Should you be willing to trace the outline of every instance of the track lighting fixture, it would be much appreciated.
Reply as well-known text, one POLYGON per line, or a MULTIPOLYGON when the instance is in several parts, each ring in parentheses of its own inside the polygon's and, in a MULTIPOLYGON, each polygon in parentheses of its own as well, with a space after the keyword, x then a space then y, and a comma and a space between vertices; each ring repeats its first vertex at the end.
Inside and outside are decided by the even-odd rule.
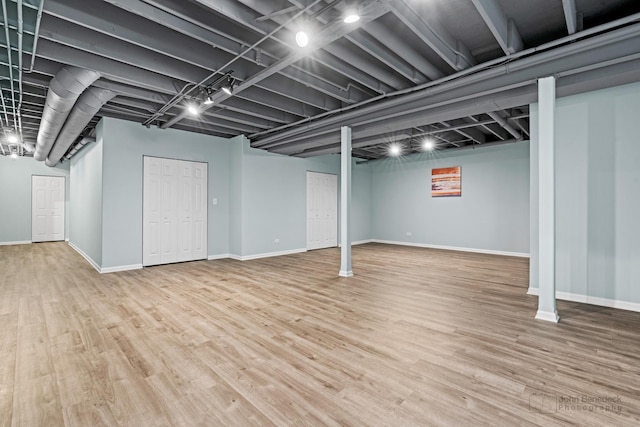
POLYGON ((204 105, 210 105, 214 103, 212 96, 213 96, 213 90, 209 87, 207 88, 206 89, 206 95, 204 101, 204 105))
POLYGON ((231 96, 232 94, 235 81, 234 77, 228 76, 227 78, 227 82, 221 86, 221 88, 227 95, 231 96))

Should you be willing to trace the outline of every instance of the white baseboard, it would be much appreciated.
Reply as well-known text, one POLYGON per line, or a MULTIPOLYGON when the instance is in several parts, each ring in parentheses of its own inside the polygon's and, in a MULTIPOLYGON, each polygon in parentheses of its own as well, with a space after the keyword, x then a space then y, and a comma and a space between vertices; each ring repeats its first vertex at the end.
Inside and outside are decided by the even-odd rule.
POLYGON ((90 257, 73 243, 69 241, 68 243, 71 248, 72 248, 88 261, 93 268, 98 272, 101 273, 101 269, 99 265, 90 257))
MULTIPOLYGON (((369 239, 365 240, 355 241, 351 242, 351 244, 352 246, 361 245, 369 243, 372 243, 373 241, 372 239, 369 239)), ((338 244, 338 247, 341 247, 340 241, 338 244)))
POLYGON ((535 319, 551 322, 556 323, 558 323, 559 319, 559 317, 557 311, 552 312, 542 311, 538 310, 535 316, 535 319))
POLYGON ((0 242, 0 246, 11 245, 18 245, 29 244, 33 243, 29 240, 30 241, 14 241, 0 242))
POLYGON ((508 256, 526 258, 530 257, 529 253, 524 253, 492 250, 472 248, 468 248, 448 246, 437 245, 418 243, 382 240, 378 239, 373 239, 369 242, 378 243, 396 245, 408 246, 425 248, 446 250, 478 253, 494 255, 508 256))
MULTIPOLYGON (((640 312, 640 303, 636 303, 599 297, 595 297, 582 294, 578 294, 556 291, 556 299, 595 305, 606 307, 626 310, 640 312)), ((539 295, 539 288, 528 287, 527 294, 532 295, 539 295)))
POLYGON ((233 254, 229 254, 228 258, 241 261, 245 261, 263 258, 273 257, 301 253, 307 252, 307 248, 298 249, 267 253, 258 254, 242 256, 233 254))
POLYGON ((68 243, 70 247, 71 247, 88 261, 93 268, 99 273, 102 274, 140 269, 144 266, 140 264, 122 266, 119 266, 103 268, 98 265, 94 260, 83 251, 70 241, 68 243))
POLYGON ((140 269, 144 268, 142 264, 135 264, 131 265, 128 265, 111 267, 101 268, 100 271, 101 275, 102 274, 127 271, 140 269))
POLYGON ((226 253, 228 254, 225 254, 211 255, 207 257, 207 260, 212 260, 225 259, 230 258, 230 254, 226 253))

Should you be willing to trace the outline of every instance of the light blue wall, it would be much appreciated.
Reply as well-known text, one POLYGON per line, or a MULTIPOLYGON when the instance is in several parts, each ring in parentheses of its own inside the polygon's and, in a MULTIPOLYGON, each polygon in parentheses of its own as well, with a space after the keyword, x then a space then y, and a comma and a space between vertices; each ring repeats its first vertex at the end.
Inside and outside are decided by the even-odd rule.
POLYGON ((97 129, 96 143, 86 144, 71 160, 70 176, 71 184, 71 216, 70 243, 94 261, 96 266, 101 266, 102 260, 102 167, 103 152, 102 122, 99 122, 97 129))
MULTIPOLYGON (((638 223, 640 212, 640 147, 638 135, 638 112, 640 108, 640 83, 557 99, 556 114, 556 289, 561 292, 640 304, 640 227, 638 223)), ((537 104, 532 106, 532 127, 538 124, 537 104)), ((532 135, 533 150, 537 147, 537 132, 532 135)), ((532 276, 530 286, 537 287, 537 277, 532 276)), ((532 180, 537 180, 536 170, 532 169, 532 180)))
POLYGON ((20 157, 13 159, 7 156, 0 156, 0 201, 0 243, 21 242, 31 242, 31 185, 32 175, 64 176, 66 184, 65 219, 65 238, 69 237, 69 196, 70 192, 69 185, 69 163, 59 165, 53 168, 47 167, 43 162, 39 162, 29 157, 20 157))
POLYGON ((522 142, 507 145, 470 150, 454 151, 450 153, 423 153, 401 158, 389 158, 371 163, 372 183, 372 235, 374 239, 399 242, 453 247, 525 254, 529 253, 529 142, 522 142), (462 166, 462 197, 436 198, 431 197, 431 168, 462 166))
POLYGON ((351 241, 356 242, 370 240, 372 237, 371 220, 372 212, 372 166, 368 163, 361 163, 355 159, 352 168, 352 203, 351 232, 351 241))
POLYGON ((242 213, 243 217, 242 230, 242 253, 237 255, 247 256, 259 254, 304 249, 306 248, 306 171, 340 174, 340 157, 336 155, 324 156, 307 159, 298 158, 269 153, 263 150, 250 148, 245 140, 242 162, 242 213), (274 242, 279 238, 279 243, 274 242))
MULTIPOLYGON (((231 203, 231 254, 239 256, 247 256, 288 251, 302 250, 306 248, 306 171, 340 175, 340 157, 336 155, 322 156, 305 159, 269 153, 263 150, 253 149, 245 138, 239 137, 232 141, 242 141, 240 149, 234 144, 231 156, 231 186, 234 197, 231 203)), ((370 239, 370 215, 371 181, 370 167, 366 165, 355 165, 355 159, 352 175, 352 241, 370 239)))
POLYGON ((103 205, 103 241, 102 268, 140 265, 142 261, 142 221, 143 155, 204 162, 208 162, 208 255, 229 254, 230 170, 230 142, 226 139, 172 129, 147 128, 137 123, 108 118, 104 118, 103 205), (211 205, 214 198, 218 199, 216 205, 211 205))

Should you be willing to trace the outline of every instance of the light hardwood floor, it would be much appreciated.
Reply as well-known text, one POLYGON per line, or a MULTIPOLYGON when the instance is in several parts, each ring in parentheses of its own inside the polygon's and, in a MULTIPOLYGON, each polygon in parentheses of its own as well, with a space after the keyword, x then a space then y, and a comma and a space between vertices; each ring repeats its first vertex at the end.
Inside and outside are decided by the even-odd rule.
POLYGON ((373 244, 353 247, 354 278, 338 278, 339 249, 332 249, 254 261, 217 260, 170 265, 100 276, 64 242, 0 247, 0 426, 86 426, 109 425, 152 426, 343 425, 347 426, 506 425, 603 425, 640 425, 640 314, 559 301, 560 325, 534 320, 536 297, 526 295, 529 261, 523 259, 373 244), (568 408, 561 400, 608 399, 609 410, 580 403, 568 408))

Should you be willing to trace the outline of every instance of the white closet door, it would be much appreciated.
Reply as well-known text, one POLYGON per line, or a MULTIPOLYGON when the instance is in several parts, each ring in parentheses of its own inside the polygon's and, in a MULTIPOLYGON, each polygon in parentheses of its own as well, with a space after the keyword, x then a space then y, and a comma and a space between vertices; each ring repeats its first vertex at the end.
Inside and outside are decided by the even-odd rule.
POLYGON ((143 224, 143 262, 145 266, 207 258, 207 165, 203 163, 148 157, 144 157, 144 201, 143 224))
POLYGON ((59 241, 64 240, 64 231, 65 213, 64 209, 65 197, 65 177, 39 176, 32 176, 32 242, 59 241))
POLYGON ((207 259, 208 222, 208 193, 207 189, 208 175, 208 165, 205 163, 192 163, 192 210, 191 214, 193 227, 192 252, 192 260, 207 259))
POLYGON ((337 246, 337 176, 335 175, 311 172, 307 172, 307 249, 310 250, 337 246))
POLYGON ((161 263, 172 263, 178 261, 177 250, 178 222, 178 161, 171 159, 161 159, 161 166, 162 170, 161 183, 162 192, 161 197, 161 253, 160 257, 161 263))
POLYGON ((143 214, 143 265, 152 265, 161 264, 161 234, 162 214, 161 210, 162 190, 162 159, 151 157, 144 157, 143 214))

